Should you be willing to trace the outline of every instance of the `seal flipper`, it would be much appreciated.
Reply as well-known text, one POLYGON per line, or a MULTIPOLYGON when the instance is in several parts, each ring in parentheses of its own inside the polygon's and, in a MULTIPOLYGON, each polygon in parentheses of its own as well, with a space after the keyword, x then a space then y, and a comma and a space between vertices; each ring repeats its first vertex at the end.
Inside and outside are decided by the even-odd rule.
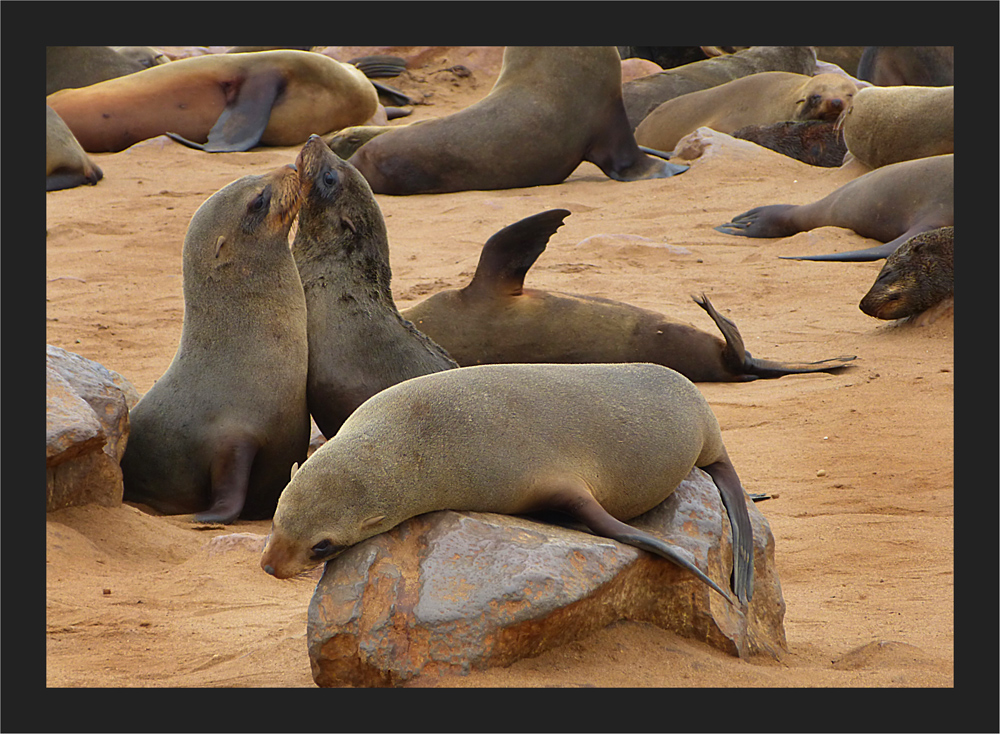
POLYGON ((779 256, 780 259, 816 261, 863 262, 873 261, 887 258, 907 240, 925 229, 919 230, 911 230, 897 238, 879 246, 853 251, 812 256, 779 256))
POLYGON ((692 295, 693 300, 708 313, 722 333, 726 343, 722 356, 723 361, 728 369, 735 375, 742 376, 743 381, 749 381, 759 378, 770 379, 792 374, 799 374, 834 371, 846 367, 847 363, 857 358, 853 355, 845 355, 820 361, 801 363, 787 363, 755 358, 746 351, 742 338, 735 323, 718 312, 711 303, 706 295, 702 294, 700 298, 692 295))
POLYGON ((730 222, 714 227, 716 231, 726 234, 756 238, 769 238, 784 237, 799 233, 799 229, 788 222, 788 214, 797 206, 780 204, 756 207, 733 218, 730 222))
MULTIPOLYGON (((568 480, 568 485, 564 484, 554 493, 551 507, 576 517, 596 534, 654 553, 688 570, 721 595, 735 607, 739 607, 732 597, 695 564, 691 553, 685 549, 667 542, 648 533, 618 520, 607 512, 579 480, 568 480)), ((736 551, 734 530, 734 557, 736 551)), ((750 552, 752 560, 752 536, 750 552)))
POLYGON ((733 558, 732 587, 742 604, 747 604, 753 595, 754 556, 753 533, 742 485, 736 472, 727 456, 720 460, 700 468, 710 475, 718 488, 731 525, 733 558))
POLYGON ((463 290, 467 292, 479 292, 500 295, 518 295, 522 292, 524 277, 539 255, 544 251, 548 241, 561 225, 570 212, 564 209, 552 209, 523 219, 505 227, 490 237, 483 247, 476 271, 471 281, 463 290))
POLYGON ((657 151, 653 155, 649 155, 637 144, 623 104, 620 100, 611 120, 603 125, 598 137, 592 142, 582 159, 597 165, 607 177, 619 181, 629 181, 671 177, 688 170, 689 166, 667 162, 669 154, 657 151))
POLYGON ((195 515, 196 522, 229 524, 238 518, 243 508, 249 484, 251 468, 259 447, 257 442, 246 436, 225 439, 215 453, 210 467, 212 503, 208 510, 195 515))
POLYGON ((269 69, 248 75, 234 91, 227 91, 227 105, 208 134, 207 143, 203 145, 186 139, 176 133, 168 132, 166 136, 185 145, 208 152, 245 152, 256 146, 268 124, 272 107, 284 87, 283 75, 276 69, 269 69))

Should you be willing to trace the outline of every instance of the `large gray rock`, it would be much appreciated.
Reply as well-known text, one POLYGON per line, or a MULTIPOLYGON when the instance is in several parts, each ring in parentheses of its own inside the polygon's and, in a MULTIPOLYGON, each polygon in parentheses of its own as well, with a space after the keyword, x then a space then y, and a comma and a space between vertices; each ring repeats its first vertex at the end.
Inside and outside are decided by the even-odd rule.
MULTIPOLYGON (((423 675, 467 674, 470 670, 506 665, 585 636, 618 620, 645 621, 742 657, 763 652, 779 658, 787 649, 783 625, 785 607, 774 563, 774 539, 766 520, 754 506, 750 507, 755 543, 755 593, 745 616, 688 572, 658 556, 586 532, 519 517, 483 513, 442 511, 417 517, 353 547, 328 563, 309 606, 307 640, 314 680, 321 686, 393 686, 423 675)), ((732 566, 729 523, 714 482, 696 468, 671 496, 656 508, 630 522, 689 550, 710 576, 727 588, 732 566)))
POLYGON ((46 511, 94 502, 107 506, 114 506, 121 503, 123 491, 122 476, 119 463, 128 439, 128 409, 138 401, 137 391, 125 378, 95 362, 52 345, 47 345, 47 431, 46 442, 47 494, 46 511))

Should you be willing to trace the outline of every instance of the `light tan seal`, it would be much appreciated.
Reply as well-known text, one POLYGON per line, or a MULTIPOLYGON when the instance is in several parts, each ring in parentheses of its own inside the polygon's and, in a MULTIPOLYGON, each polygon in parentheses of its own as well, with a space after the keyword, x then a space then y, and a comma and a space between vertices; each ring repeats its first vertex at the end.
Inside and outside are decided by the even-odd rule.
POLYGON ((873 169, 902 161, 954 152, 954 86, 941 87, 893 86, 889 87, 869 87, 859 91, 839 122, 848 151, 856 158, 873 169))
POLYGON ((240 54, 216 54, 187 58, 75 90, 63 90, 47 97, 47 103, 60 114, 88 152, 120 151, 140 141, 170 132, 175 139, 211 152, 245 151, 257 145, 286 146, 302 144, 312 134, 321 134, 369 120, 379 104, 374 87, 357 68, 316 53, 291 49, 240 54))
POLYGON ((687 552, 622 522, 649 510, 669 496, 695 465, 707 472, 717 484, 733 530, 733 592, 744 606, 751 597, 753 588, 753 543, 745 493, 724 446, 716 417, 698 389, 678 372, 656 365, 518 365, 479 366, 441 372, 406 381, 373 396, 348 418, 339 432, 304 463, 281 494, 261 561, 264 571, 286 579, 333 557, 342 550, 419 514, 444 509, 517 514, 553 509, 571 514, 596 533, 656 553, 684 567, 732 602, 731 596, 694 564, 687 552))
POLYGON ((823 261, 871 261, 886 258, 904 242, 918 233, 954 224, 954 153, 901 162, 882 167, 854 179, 818 201, 804 205, 770 205, 753 208, 714 229, 723 233, 758 238, 784 237, 823 226, 847 227, 862 236, 878 240, 885 244, 866 249, 825 255, 781 257, 788 259, 823 261))
POLYGON ((950 226, 920 233, 909 239, 887 258, 872 287, 860 302, 859 307, 866 314, 878 319, 889 320, 917 316, 954 297, 954 227, 950 226))
POLYGON ((46 106, 46 190, 50 191, 70 188, 82 185, 95 185, 103 176, 103 171, 90 158, 53 108, 46 106))
POLYGON ((670 367, 694 382, 745 381, 803 373, 838 371, 855 357, 847 356, 810 363, 784 363, 751 357, 735 324, 717 312, 705 295, 693 300, 706 311, 721 331, 725 340, 655 312, 610 299, 524 288, 523 281, 529 268, 546 248, 546 243, 570 211, 557 209, 530 216, 497 232, 485 243, 473 280, 462 289, 442 291, 403 311, 403 316, 442 347, 462 366, 495 363, 579 363, 648 362, 670 367))
POLYGON ((365 176, 375 193, 398 195, 515 188, 560 183, 584 161, 594 162, 608 177, 623 181, 668 177, 687 169, 641 151, 632 135, 622 103, 620 58, 614 47, 506 47, 498 81, 484 99, 454 114, 389 131, 365 143, 351 158, 351 162, 365 176))
POLYGON ((401 316, 392 298, 388 240, 383 216, 367 182, 352 165, 336 156, 319 136, 311 136, 296 160, 301 183, 302 202, 292 251, 305 293, 308 315, 309 366, 307 395, 311 415, 327 439, 335 434, 345 419, 363 402, 381 390, 409 378, 458 367, 448 354, 401 316))
POLYGON ((663 103, 647 116, 634 131, 638 144, 665 151, 672 151, 681 138, 702 126, 729 134, 749 125, 766 125, 786 120, 836 120, 850 102, 857 88, 852 81, 838 74, 822 74, 813 76, 777 71, 752 74, 702 91, 689 93, 663 103))
POLYGON ((298 209, 299 181, 293 166, 285 166, 268 174, 244 176, 209 197, 194 214, 185 237, 183 257, 184 319, 180 343, 169 368, 130 412, 131 431, 122 462, 125 500, 144 503, 165 514, 197 513, 196 521, 229 523, 238 518, 259 519, 270 517, 294 463, 305 461, 310 429, 306 398, 308 355, 305 296, 286 239, 298 209))

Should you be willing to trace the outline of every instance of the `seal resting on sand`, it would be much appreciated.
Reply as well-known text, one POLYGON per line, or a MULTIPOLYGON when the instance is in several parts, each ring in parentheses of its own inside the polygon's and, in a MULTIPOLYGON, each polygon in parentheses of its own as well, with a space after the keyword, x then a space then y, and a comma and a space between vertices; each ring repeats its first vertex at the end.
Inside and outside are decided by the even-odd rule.
POLYGON ((862 236, 878 240, 886 244, 861 250, 813 256, 789 256, 782 259, 830 261, 871 261, 885 258, 911 237, 921 232, 954 224, 954 153, 901 162, 882 167, 850 181, 819 201, 805 205, 771 205, 754 208, 715 228, 722 233, 759 238, 784 237, 823 226, 836 226, 850 229, 862 236))
POLYGON ((826 372, 842 369, 853 356, 808 363, 786 363, 754 358, 745 349, 737 325, 717 312, 705 295, 693 300, 711 316, 726 340, 648 310, 608 299, 523 288, 525 275, 569 212, 561 208, 533 215, 500 230, 485 243, 473 280, 463 289, 442 291, 401 313, 443 348, 462 366, 490 363, 539 362, 561 363, 650 362, 670 367, 693 381, 747 381, 799 373, 826 372))
POLYGON ((262 175, 245 176, 214 193, 196 211, 186 233, 183 255, 184 318, 180 344, 167 370, 130 412, 131 430, 122 463, 125 500, 144 503, 165 514, 196 513, 196 521, 229 523, 240 517, 253 520, 270 517, 294 463, 305 461, 310 432, 306 395, 308 355, 305 296, 286 240, 299 203, 299 180, 293 165, 262 175))
POLYGON ((390 130, 361 145, 350 161, 365 176, 375 193, 398 195, 515 188, 560 183, 584 161, 592 162, 611 178, 622 181, 668 177, 688 169, 641 151, 631 132, 621 98, 621 61, 614 47, 506 47, 498 81, 484 99, 452 115, 390 130))
POLYGON ((887 258, 872 287, 860 302, 859 307, 863 312, 875 318, 887 320, 904 318, 923 313, 954 296, 954 227, 950 226, 920 233, 909 239, 887 258))
POLYGON ((656 365, 517 365, 480 366, 441 372, 405 381, 373 396, 348 418, 339 432, 305 462, 282 492, 261 560, 262 569, 278 578, 288 578, 332 558, 346 548, 419 514, 444 509, 517 514, 549 510, 565 511, 588 526, 594 533, 659 554, 689 570, 735 605, 731 596, 694 564, 688 552, 623 522, 661 504, 696 465, 708 473, 718 487, 732 527, 733 567, 731 587, 741 605, 746 605, 753 592, 753 540, 745 492, 727 454, 715 415, 698 389, 678 372, 656 365))

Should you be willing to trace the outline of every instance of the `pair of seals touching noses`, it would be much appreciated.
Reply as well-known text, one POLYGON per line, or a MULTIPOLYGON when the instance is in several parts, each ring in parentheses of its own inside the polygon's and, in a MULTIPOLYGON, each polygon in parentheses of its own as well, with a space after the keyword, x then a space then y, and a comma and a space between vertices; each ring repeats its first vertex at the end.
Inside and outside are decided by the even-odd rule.
MULTIPOLYGON (((652 550, 685 566, 732 601, 731 596, 693 564, 688 554, 621 522, 663 501, 694 465, 704 466, 719 484, 734 530, 734 592, 743 603, 752 595, 752 539, 743 491, 725 451, 712 411, 688 379, 661 366, 533 365, 482 368, 482 372, 458 370, 440 349, 398 316, 403 330, 441 358, 441 380, 427 383, 432 398, 403 391, 401 409, 412 414, 408 423, 383 422, 379 443, 401 463, 395 471, 405 471, 405 456, 438 454, 436 467, 420 475, 425 485, 439 485, 439 507, 427 507, 411 494, 381 489, 385 476, 362 491, 358 473, 350 481, 369 500, 380 494, 383 519, 365 523, 369 536, 428 509, 476 507, 485 511, 528 511, 547 507, 570 511, 599 533, 652 550), (452 481, 453 471, 471 471, 487 454, 495 466, 534 467, 536 482, 506 485, 502 500, 487 472, 479 485, 452 481), (491 409, 479 409, 474 431, 451 432, 447 427, 463 393, 475 402, 496 387, 491 409), (620 430, 632 453, 592 452, 592 444, 607 444, 606 431, 620 430), (563 398, 539 400, 538 396, 572 387, 577 402, 587 403, 589 419, 574 419, 575 408, 563 398), (495 402, 501 399, 524 406, 539 403, 536 414, 522 414, 534 433, 495 402), (661 397, 658 410, 639 411, 635 391, 649 389, 661 397), (447 467, 447 455, 469 457, 447 467), (518 434, 517 441, 506 442, 511 428, 518 434), (395 444, 381 443, 393 433, 395 444)), ((329 194, 331 167, 314 164, 310 151, 321 152, 349 171, 316 137, 298 159, 305 186, 293 167, 237 180, 208 199, 193 216, 184 247, 185 320, 179 349, 167 371, 132 411, 132 436, 122 462, 127 498, 170 513, 200 512, 196 520, 227 522, 238 517, 266 517, 274 510, 293 464, 304 460, 308 434, 309 339, 306 292, 286 240, 294 213, 329 194)), ((297 488, 280 507, 263 565, 279 576, 294 574, 314 546, 342 546, 362 539, 352 532, 348 538, 331 525, 344 510, 310 512, 325 536, 315 541, 282 529, 281 516, 295 512, 297 488)), ((366 229, 366 206, 334 208, 345 233, 366 229)), ((388 292, 388 270, 359 250, 360 261, 388 292)), ((349 424, 367 432, 365 415, 381 414, 378 405, 353 411, 349 424)), ((323 463, 321 459, 304 463, 296 486, 301 488, 323 463)), ((308 272, 310 222, 301 228, 303 270, 308 272)), ((303 500, 320 508, 334 508, 334 495, 303 500)), ((362 508, 361 494, 351 502, 362 508)))

